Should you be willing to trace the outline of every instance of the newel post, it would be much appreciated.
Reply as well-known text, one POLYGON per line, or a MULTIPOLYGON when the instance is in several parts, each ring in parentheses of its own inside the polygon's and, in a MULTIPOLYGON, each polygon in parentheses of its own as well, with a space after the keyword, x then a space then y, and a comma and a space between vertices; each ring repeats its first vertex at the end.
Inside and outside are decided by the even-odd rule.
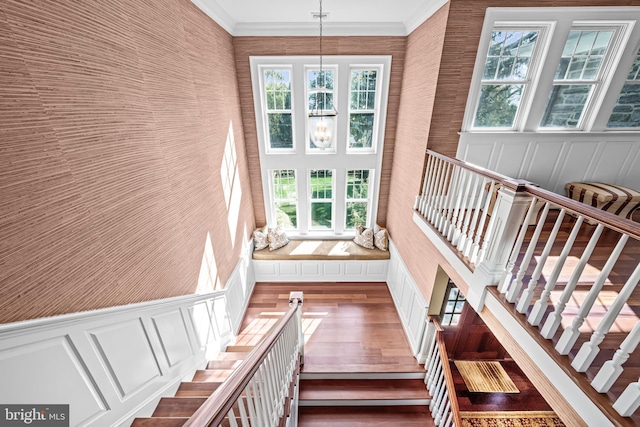
POLYGON ((302 317, 303 293, 302 291, 296 291, 290 292, 289 303, 290 307, 297 303, 298 307, 299 307, 296 312, 296 318, 298 334, 299 348, 299 352, 300 364, 304 366, 304 331, 302 323, 302 317))
POLYGON ((476 265, 471 285, 466 299, 478 312, 483 308, 486 291, 486 287, 497 285, 505 269, 512 249, 522 225, 525 214, 531 202, 532 196, 524 191, 525 186, 529 182, 521 180, 501 182, 496 201, 491 214, 491 218, 481 250, 481 257, 476 265))

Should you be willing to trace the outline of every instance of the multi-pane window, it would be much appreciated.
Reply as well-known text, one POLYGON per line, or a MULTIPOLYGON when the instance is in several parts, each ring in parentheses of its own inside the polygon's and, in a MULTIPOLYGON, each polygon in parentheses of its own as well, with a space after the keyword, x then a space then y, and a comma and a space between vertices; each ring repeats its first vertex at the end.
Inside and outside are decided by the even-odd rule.
POLYGON ((614 33, 610 28, 606 30, 574 30, 570 31, 557 68, 547 106, 541 120, 541 127, 575 128, 580 127, 583 113, 595 87, 599 82, 601 68, 614 33))
POLYGON ((626 78, 626 80, 607 124, 607 128, 636 128, 640 127, 640 52, 638 52, 634 62, 626 78))
POLYGON ((449 282, 447 300, 443 308, 441 325, 456 325, 459 321, 466 299, 462 293, 450 279, 449 282))
POLYGON ((271 172, 273 196, 273 203, 274 207, 276 224, 286 229, 298 229, 298 206, 296 186, 296 175, 295 170, 289 169, 280 170, 274 170, 271 172))
POLYGON ((333 229, 333 195, 334 193, 333 170, 309 170, 309 176, 310 198, 310 223, 312 229, 333 229))
MULTIPOLYGON (((307 90, 308 112, 323 113, 328 113, 334 111, 336 102, 334 89, 335 85, 335 73, 333 69, 324 69, 321 73, 319 69, 307 69, 307 90)), ((309 130, 308 145, 308 150, 318 150, 322 152, 332 152, 334 148, 335 134, 333 127, 336 121, 332 118, 323 119, 327 126, 331 127, 329 135, 331 139, 321 146, 314 142, 314 137, 315 127, 310 123, 306 124, 309 130)))
POLYGON ((373 145, 373 139, 375 112, 375 107, 377 76, 377 70, 366 69, 368 70, 351 70, 350 93, 349 124, 348 145, 348 149, 371 149, 373 145))
POLYGON ((263 69, 265 109, 267 126, 268 147, 271 149, 293 149, 294 145, 293 138, 293 126, 292 91, 291 70, 285 69, 263 69))
POLYGON ((357 223, 363 225, 367 224, 369 200, 369 188, 370 170, 348 170, 346 180, 346 219, 345 229, 353 229, 357 223))
POLYGON ((534 50, 540 31, 532 30, 513 30, 501 29, 492 32, 483 72, 480 93, 474 120, 473 127, 480 128, 513 128, 523 95, 531 78, 531 63, 534 50))

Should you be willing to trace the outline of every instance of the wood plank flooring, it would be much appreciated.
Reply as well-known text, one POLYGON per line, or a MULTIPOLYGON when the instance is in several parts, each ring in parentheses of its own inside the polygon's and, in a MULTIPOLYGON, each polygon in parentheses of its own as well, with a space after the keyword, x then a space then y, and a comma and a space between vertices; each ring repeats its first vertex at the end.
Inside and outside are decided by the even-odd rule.
POLYGON ((303 316, 303 326, 305 330, 305 362, 302 373, 342 373, 393 372, 424 373, 424 369, 417 362, 412 354, 386 283, 346 283, 257 283, 250 301, 237 342, 238 345, 251 345, 257 343, 262 335, 269 330, 288 307, 288 300, 290 291, 304 291, 303 316))

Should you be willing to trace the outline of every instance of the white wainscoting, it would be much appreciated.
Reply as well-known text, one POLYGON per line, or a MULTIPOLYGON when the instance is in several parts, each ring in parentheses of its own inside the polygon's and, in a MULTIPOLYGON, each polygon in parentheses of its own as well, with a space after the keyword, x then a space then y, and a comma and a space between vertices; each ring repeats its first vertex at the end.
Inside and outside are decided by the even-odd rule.
POLYGON ((251 264, 245 254, 227 283, 225 290, 201 295, 191 295, 9 324, 0 325, 0 401, 4 404, 70 404, 70 426, 129 426, 134 416, 149 416, 161 396, 172 395, 181 380, 188 379, 212 357, 234 339, 234 333, 239 326, 255 282, 251 264))
POLYGON ((514 178, 519 178, 531 181, 550 191, 564 195, 564 186, 567 182, 578 181, 597 181, 621 185, 640 190, 640 139, 637 133, 605 133, 589 134, 567 133, 461 133, 456 157, 460 159, 514 178))
POLYGON ((333 282, 359 282, 386 281, 389 264, 390 260, 268 260, 253 260, 256 281, 263 282, 314 282, 318 281, 333 282))
POLYGON ((427 318, 428 306, 415 281, 410 274, 394 244, 390 240, 389 247, 391 255, 387 280, 388 286, 401 320, 406 335, 409 341, 414 357, 419 354, 427 318))

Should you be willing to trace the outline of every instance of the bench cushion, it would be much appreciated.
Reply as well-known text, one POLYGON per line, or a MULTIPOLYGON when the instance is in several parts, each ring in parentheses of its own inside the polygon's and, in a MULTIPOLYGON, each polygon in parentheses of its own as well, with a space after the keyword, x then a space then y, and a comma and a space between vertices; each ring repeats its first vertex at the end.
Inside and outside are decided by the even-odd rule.
POLYGON ((292 240, 282 248, 271 251, 265 250, 253 251, 253 260, 386 260, 390 258, 390 253, 376 248, 369 249, 359 246, 350 240, 292 240))
POLYGON ((568 197, 605 211, 613 213, 620 216, 630 218, 633 213, 640 205, 640 192, 635 190, 617 185, 595 182, 570 182, 565 185, 565 190, 568 197))

